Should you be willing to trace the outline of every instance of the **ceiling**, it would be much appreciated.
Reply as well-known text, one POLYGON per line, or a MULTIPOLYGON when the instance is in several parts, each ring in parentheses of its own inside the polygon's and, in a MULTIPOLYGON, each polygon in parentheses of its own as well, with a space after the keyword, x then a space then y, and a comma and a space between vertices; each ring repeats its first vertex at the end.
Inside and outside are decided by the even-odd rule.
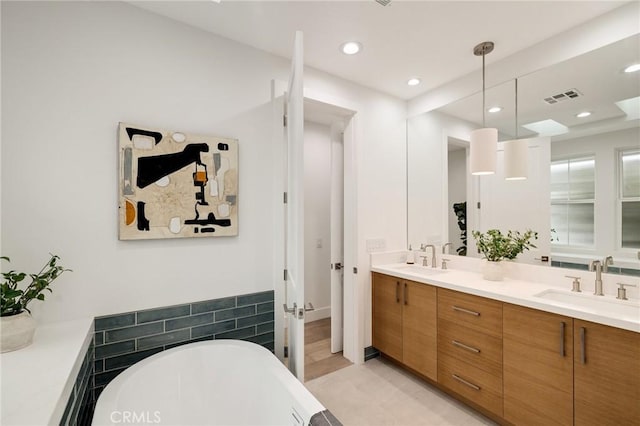
MULTIPOLYGON (((640 72, 624 73, 627 66, 640 62, 640 35, 635 35, 611 44, 524 76, 518 79, 518 137, 535 136, 539 133, 528 130, 525 125, 546 120, 553 120, 565 127, 557 135, 552 132, 547 134, 557 140, 600 133, 638 126, 640 115, 640 72), (544 99, 574 89, 581 95, 575 98, 565 98, 557 103, 549 104, 544 99), (579 113, 584 111, 592 112, 590 116, 583 118, 575 117, 579 113)), ((485 113, 487 126, 498 128, 503 139, 515 138, 515 85, 513 81, 487 89, 486 94, 486 109, 497 105, 504 109, 496 113, 485 113)), ((482 125, 482 96, 480 92, 442 107, 438 111, 478 125, 482 125)))
POLYGON ((206 1, 129 1, 139 7, 285 58, 290 58, 295 30, 304 31, 305 64, 314 68, 403 99, 409 99, 480 69, 482 60, 473 55, 473 46, 489 39, 495 43, 495 50, 485 58, 488 65, 623 5, 627 1, 422 1, 394 0, 387 6, 382 6, 373 0, 349 1, 330 0, 320 1, 226 1, 206 1), (363 49, 358 55, 348 56, 338 51, 341 44, 353 40, 362 43, 363 49), (423 82, 417 86, 407 86, 406 81, 412 77, 419 77, 423 82))

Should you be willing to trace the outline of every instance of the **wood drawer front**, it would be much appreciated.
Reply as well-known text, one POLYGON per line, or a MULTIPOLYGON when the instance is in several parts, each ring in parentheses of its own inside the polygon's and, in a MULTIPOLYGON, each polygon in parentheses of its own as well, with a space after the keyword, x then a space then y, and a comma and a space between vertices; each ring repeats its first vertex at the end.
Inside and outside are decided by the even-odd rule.
POLYGON ((498 377, 502 377, 502 361, 503 357, 502 348, 502 339, 488 334, 478 332, 444 319, 440 319, 438 326, 438 352, 443 355, 451 357, 465 362, 483 370, 492 375, 498 377))
POLYGON ((502 386, 502 378, 495 376, 475 367, 450 356, 439 354, 438 363, 438 382, 442 385, 471 401, 500 416, 503 414, 502 386))
POLYGON ((438 318, 448 320, 460 325, 501 338, 502 336, 502 302, 492 300, 445 289, 438 289, 438 318))

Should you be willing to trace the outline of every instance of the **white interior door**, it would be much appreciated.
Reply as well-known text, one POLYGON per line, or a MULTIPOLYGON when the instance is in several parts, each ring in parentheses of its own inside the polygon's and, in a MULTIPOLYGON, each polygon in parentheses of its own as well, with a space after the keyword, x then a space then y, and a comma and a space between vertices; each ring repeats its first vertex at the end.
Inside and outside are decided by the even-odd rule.
POLYGON ((286 98, 287 150, 287 191, 285 256, 286 262, 286 299, 288 342, 289 369, 300 381, 304 382, 304 225, 304 121, 303 98, 303 34, 299 30, 295 35, 294 48, 291 71, 286 98))
POLYGON ((343 255, 344 237, 343 225, 344 221, 344 185, 343 132, 334 125, 331 130, 331 197, 330 201, 331 245, 331 353, 343 351, 343 295, 344 259, 343 255))

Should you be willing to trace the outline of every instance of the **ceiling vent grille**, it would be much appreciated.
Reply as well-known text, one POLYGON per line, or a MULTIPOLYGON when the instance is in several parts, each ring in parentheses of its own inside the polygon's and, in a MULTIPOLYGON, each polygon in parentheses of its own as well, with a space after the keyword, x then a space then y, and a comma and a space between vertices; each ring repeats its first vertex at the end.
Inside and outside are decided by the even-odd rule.
POLYGON ((391 0, 375 0, 377 3, 383 6, 386 6, 390 4, 391 2, 391 0))
POLYGON ((576 89, 574 88, 545 98, 544 99, 545 102, 551 105, 564 101, 574 99, 579 97, 583 95, 576 89))

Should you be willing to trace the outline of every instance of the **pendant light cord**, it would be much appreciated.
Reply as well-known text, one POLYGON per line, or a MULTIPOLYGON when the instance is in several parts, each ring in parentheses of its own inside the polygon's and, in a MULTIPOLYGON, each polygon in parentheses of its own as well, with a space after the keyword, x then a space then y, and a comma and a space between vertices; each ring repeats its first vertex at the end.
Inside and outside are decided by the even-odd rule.
POLYGON ((483 84, 482 85, 483 105, 483 128, 486 128, 485 117, 486 104, 485 97, 485 52, 483 48, 482 59, 482 80, 483 84))
POLYGON ((519 79, 515 78, 515 139, 518 139, 518 80, 519 79))

